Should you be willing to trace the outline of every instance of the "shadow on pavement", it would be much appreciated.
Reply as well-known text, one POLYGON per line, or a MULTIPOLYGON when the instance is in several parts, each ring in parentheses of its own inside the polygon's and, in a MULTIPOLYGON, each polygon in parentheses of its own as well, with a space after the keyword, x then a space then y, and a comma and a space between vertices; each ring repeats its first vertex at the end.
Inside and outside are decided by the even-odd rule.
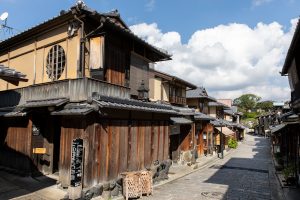
POLYGON ((211 183, 220 185, 224 185, 228 188, 225 194, 223 193, 203 193, 202 195, 209 198, 220 199, 271 199, 271 192, 269 180, 269 165, 271 161, 270 158, 270 148, 269 139, 255 136, 253 141, 244 141, 244 148, 239 149, 238 151, 243 151, 243 158, 234 155, 230 158, 225 159, 225 164, 221 165, 213 165, 209 168, 217 171, 209 179, 204 182, 211 183))

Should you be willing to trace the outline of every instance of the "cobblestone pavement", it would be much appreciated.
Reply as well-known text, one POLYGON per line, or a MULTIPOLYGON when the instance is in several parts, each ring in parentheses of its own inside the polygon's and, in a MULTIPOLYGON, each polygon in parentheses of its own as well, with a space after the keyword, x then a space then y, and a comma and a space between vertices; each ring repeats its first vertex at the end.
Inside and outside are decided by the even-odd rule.
POLYGON ((269 175, 269 167, 271 163, 270 151, 270 147, 268 139, 256 136, 247 135, 245 141, 239 146, 237 151, 233 152, 222 160, 210 165, 203 169, 164 185, 155 188, 152 196, 145 199, 150 200, 163 199, 168 200, 198 199, 229 199, 233 200, 237 199, 250 200, 271 199, 271 191, 269 175))

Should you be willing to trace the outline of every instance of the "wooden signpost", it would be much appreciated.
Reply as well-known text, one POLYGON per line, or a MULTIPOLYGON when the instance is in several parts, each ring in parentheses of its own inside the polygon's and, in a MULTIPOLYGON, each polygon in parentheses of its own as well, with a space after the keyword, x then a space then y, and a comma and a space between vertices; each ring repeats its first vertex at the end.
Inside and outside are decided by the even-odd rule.
POLYGON ((71 162, 71 173, 70 182, 69 198, 72 199, 76 199, 81 197, 82 183, 81 185, 83 172, 82 170, 83 152, 83 139, 77 138, 78 139, 74 139, 72 143, 71 162))

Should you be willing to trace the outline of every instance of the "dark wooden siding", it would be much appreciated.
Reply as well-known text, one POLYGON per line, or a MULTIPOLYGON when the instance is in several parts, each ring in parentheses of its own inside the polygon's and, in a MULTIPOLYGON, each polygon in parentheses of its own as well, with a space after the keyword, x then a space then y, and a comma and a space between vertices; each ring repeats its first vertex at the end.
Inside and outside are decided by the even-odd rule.
POLYGON ((20 170, 30 173, 32 165, 31 156, 32 158, 31 136, 32 138, 32 123, 30 119, 26 118, 15 118, 3 119, 2 117, 0 124, 0 165, 6 166, 20 170))
POLYGON ((62 120, 61 137, 60 172, 60 180, 64 186, 67 186, 70 180, 70 173, 71 147, 72 139, 79 138, 84 138, 85 157, 84 162, 84 187, 88 187, 98 183, 116 179, 121 172, 142 170, 146 167, 150 167, 153 161, 157 160, 161 161, 168 158, 168 139, 169 135, 168 130, 168 121, 154 122, 143 120, 139 121, 133 120, 130 124, 128 120, 109 120, 91 117, 84 120, 74 119, 68 119, 66 118, 62 120), (90 122, 96 119, 96 121, 90 122))
POLYGON ((134 54, 131 55, 130 72, 130 84, 129 86, 131 90, 130 91, 131 95, 138 95, 138 91, 137 91, 141 84, 141 81, 144 80, 145 85, 148 89, 149 87, 149 64, 147 60, 141 56, 134 54))

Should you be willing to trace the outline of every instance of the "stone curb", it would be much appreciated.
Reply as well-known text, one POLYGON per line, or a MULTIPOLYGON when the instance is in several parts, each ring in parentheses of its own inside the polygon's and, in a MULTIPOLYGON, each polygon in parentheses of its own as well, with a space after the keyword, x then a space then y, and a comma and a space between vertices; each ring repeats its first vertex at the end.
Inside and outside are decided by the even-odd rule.
POLYGON ((286 199, 285 195, 284 194, 283 187, 281 183, 277 174, 276 175, 275 164, 275 159, 271 151, 270 150, 271 159, 271 163, 269 165, 269 177, 271 193, 271 198, 275 200, 282 200, 286 199))

